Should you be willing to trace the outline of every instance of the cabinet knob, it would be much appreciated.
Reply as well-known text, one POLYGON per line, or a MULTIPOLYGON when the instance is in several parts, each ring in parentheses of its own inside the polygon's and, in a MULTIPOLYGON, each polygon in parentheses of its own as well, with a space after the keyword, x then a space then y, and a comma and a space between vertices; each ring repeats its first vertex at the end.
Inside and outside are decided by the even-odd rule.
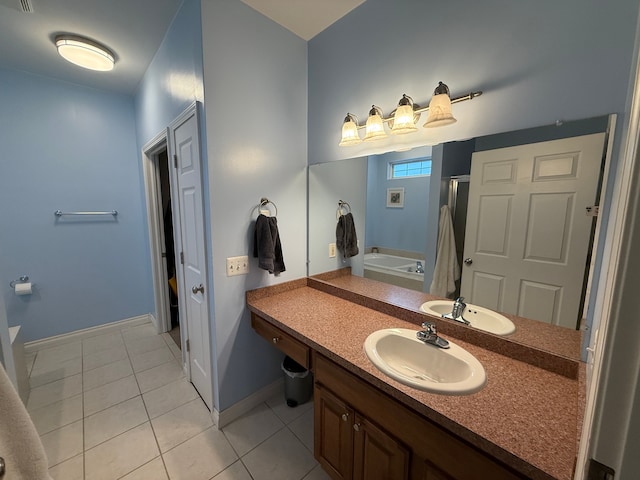
POLYGON ((280 341, 280 338, 278 337, 273 337, 272 341, 275 345, 276 344, 280 341))
POLYGON ((348 413, 343 413, 341 417, 344 422, 348 421, 349 415, 348 413))
POLYGON ((356 423, 353 425, 353 429, 357 432, 361 431, 360 430, 360 424, 358 423, 356 423))

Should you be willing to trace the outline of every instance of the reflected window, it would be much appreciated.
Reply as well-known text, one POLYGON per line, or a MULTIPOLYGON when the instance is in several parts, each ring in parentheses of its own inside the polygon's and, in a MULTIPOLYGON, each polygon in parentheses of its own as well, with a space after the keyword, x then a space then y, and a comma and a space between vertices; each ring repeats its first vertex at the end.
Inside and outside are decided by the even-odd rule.
POLYGON ((415 159, 407 161, 398 162, 389 164, 389 178, 393 179, 400 178, 427 176, 431 175, 431 170, 432 162, 430 156, 429 158, 419 159, 415 159))

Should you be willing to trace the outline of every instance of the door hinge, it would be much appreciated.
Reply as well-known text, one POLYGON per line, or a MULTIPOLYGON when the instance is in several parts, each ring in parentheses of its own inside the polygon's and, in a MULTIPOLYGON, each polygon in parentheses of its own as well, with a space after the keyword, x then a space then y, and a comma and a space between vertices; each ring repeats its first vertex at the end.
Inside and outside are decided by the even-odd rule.
POLYGON ((187 352, 190 352, 190 341, 188 338, 186 341, 186 348, 187 352))
POLYGON ((183 266, 184 264, 184 252, 180 252, 180 261, 183 266))
POLYGON ((178 159, 177 154, 175 154, 173 155, 174 163, 174 168, 178 168, 178 159))
POLYGON ((599 213, 599 206, 595 205, 597 206, 590 206, 586 207, 586 215, 592 217, 597 217, 599 213))

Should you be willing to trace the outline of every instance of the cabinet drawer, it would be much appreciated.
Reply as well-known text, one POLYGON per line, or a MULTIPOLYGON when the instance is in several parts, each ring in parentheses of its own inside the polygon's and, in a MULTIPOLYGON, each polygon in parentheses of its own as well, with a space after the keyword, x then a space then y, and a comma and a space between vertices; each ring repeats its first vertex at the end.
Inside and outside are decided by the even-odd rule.
POLYGON ((305 345, 280 329, 276 327, 254 313, 251 313, 251 324, 253 329, 261 336, 305 368, 310 369, 310 349, 305 345))

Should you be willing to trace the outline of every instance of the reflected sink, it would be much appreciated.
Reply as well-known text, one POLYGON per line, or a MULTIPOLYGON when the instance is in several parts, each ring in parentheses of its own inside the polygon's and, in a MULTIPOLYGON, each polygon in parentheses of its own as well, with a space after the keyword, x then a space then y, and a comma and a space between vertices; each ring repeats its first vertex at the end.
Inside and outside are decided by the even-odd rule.
MULTIPOLYGON (((486 308, 471 304, 467 304, 463 317, 470 322, 470 326, 480 330, 499 335, 507 335, 515 332, 515 326, 512 321, 500 314, 486 308)), ((453 304, 453 300, 434 300, 421 304, 420 311, 439 317, 452 313, 453 304)))
POLYGON ((473 355, 459 346, 449 341, 450 348, 444 349, 424 343, 416 338, 416 330, 392 328, 377 331, 368 336, 364 344, 365 353, 371 362, 384 374, 405 385, 424 391, 448 395, 462 395, 474 393, 482 389, 486 382, 486 375, 483 367, 473 355))

